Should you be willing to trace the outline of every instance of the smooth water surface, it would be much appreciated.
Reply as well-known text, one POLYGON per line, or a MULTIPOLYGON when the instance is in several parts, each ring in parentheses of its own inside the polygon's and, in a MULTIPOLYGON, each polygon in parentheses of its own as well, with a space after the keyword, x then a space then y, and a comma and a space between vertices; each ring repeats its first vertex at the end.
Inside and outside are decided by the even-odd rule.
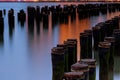
MULTIPOLYGON (((59 43, 63 43, 63 41, 69 38, 77 38, 78 42, 79 40, 79 33, 84 31, 85 29, 89 29, 93 27, 98 23, 104 21, 113 17, 119 15, 119 12, 110 13, 104 14, 104 15, 100 13, 98 16, 93 16, 83 19, 79 20, 78 18, 78 14, 76 15, 76 19, 72 21, 71 22, 71 17, 69 17, 68 22, 68 24, 63 23, 61 24, 59 23, 53 26, 51 18, 51 16, 49 16, 49 24, 47 28, 43 27, 42 21, 39 27, 36 27, 36 23, 34 26, 34 29, 30 31, 29 31, 27 23, 27 19, 26 22, 22 27, 19 22, 18 24, 17 17, 17 12, 21 9, 25 9, 23 10, 27 11, 27 6, 37 6, 37 5, 42 7, 43 6, 48 5, 48 6, 61 4, 62 5, 64 4, 60 3, 50 3, 46 2, 36 3, 7 3, 2 2, 1 4, 0 2, 0 9, 6 9, 7 12, 8 12, 9 9, 13 8, 15 11, 15 25, 14 29, 10 31, 9 29, 8 22, 7 13, 6 14, 4 17, 4 22, 5 26, 4 31, 4 40, 0 42, 0 80, 52 80, 52 72, 51 53, 51 48, 56 46, 59 43)), ((115 71, 114 80, 119 80, 120 78, 120 70, 115 71)), ((99 65, 97 65, 96 76, 96 80, 99 80, 99 65)), ((78 44, 78 61, 80 57, 79 41, 78 44)), ((118 63, 117 61, 116 65, 118 63)), ((118 67, 120 65, 116 66, 118 67)), ((120 69, 119 68, 115 68, 118 69, 120 69)))

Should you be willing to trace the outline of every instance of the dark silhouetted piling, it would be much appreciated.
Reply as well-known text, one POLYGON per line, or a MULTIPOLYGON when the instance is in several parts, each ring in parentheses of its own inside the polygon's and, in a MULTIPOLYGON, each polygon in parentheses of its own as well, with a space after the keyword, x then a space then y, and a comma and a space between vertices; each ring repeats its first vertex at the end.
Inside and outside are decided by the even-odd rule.
POLYGON ((74 56, 76 56, 74 58, 77 63, 77 42, 78 44, 77 39, 67 39, 67 41, 72 43, 73 42, 75 46, 74 56))
POLYGON ((77 62, 79 63, 76 63, 71 66, 71 71, 76 72, 83 72, 85 76, 84 80, 89 80, 89 69, 88 64, 81 62, 77 62))
POLYGON ((84 73, 82 72, 66 72, 65 74, 64 72, 64 76, 63 80, 84 80, 84 73))
POLYGON ((113 70, 114 63, 114 59, 115 49, 115 38, 113 37, 105 37, 104 41, 110 42, 111 43, 110 50, 109 63, 109 68, 113 70))
POLYGON ((63 44, 57 44, 57 47, 62 47, 65 51, 64 56, 65 60, 65 64, 63 65, 65 65, 64 70, 66 72, 70 71, 68 69, 68 52, 67 54, 68 50, 67 49, 67 45, 63 44))
POLYGON ((4 15, 6 15, 6 10, 4 8, 3 11, 4 15))
POLYGON ((52 80, 62 80, 64 73, 64 66, 65 68, 64 63, 65 65, 64 60, 64 55, 65 53, 64 48, 60 47, 54 47, 54 49, 53 47, 51 51, 52 59, 52 63, 53 75, 52 80))
POLYGON ((18 13, 18 21, 20 21, 21 25, 22 26, 23 26, 25 21, 26 21, 26 14, 23 9, 19 11, 21 12, 18 13))
POLYGON ((67 45, 67 49, 68 57, 68 71, 72 70, 71 69, 71 67, 70 66, 76 62, 77 62, 77 58, 76 54, 77 56, 76 50, 77 46, 75 45, 77 44, 76 41, 70 41, 68 40, 63 42, 65 43, 63 44, 67 45))
POLYGON ((8 13, 8 19, 9 27, 12 28, 13 28, 15 24, 14 11, 13 9, 10 9, 8 13))
POLYGON ((2 17, 3 16, 2 11, 1 9, 0 11, 0 17, 2 17))
POLYGON ((4 31, 4 21, 3 17, 0 17, 0 35, 3 35, 4 31))
POLYGON ((4 31, 4 20, 2 16, 2 12, 0 10, 0 43, 4 42, 3 41, 4 31))
POLYGON ((95 27, 92 28, 93 34, 94 44, 94 48, 96 51, 98 47, 98 43, 101 41, 104 41, 105 33, 105 31, 104 22, 100 22, 102 23, 98 23, 95 27))
POLYGON ((48 20, 49 18, 49 14, 42 13, 44 14, 42 14, 43 18, 43 26, 44 28, 48 28, 48 22, 49 24, 48 20))
POLYGON ((87 46, 88 50, 87 48, 88 58, 92 58, 92 30, 90 29, 86 30, 84 30, 85 34, 86 32, 88 36, 88 48, 87 46))
POLYGON ((80 46, 81 48, 80 51, 81 49, 80 54, 80 58, 84 59, 85 58, 92 58, 92 31, 90 30, 85 30, 85 32, 84 33, 80 33, 80 46))
POLYGON ((115 37, 115 45, 116 53, 119 53, 120 49, 119 51, 120 45, 120 29, 114 29, 113 34, 114 39, 115 37))
POLYGON ((109 80, 108 77, 109 65, 109 61, 110 49, 111 43, 107 42, 99 42, 99 46, 98 44, 99 49, 98 50, 99 56, 100 67, 99 70, 100 68, 99 72, 100 70, 99 75, 100 80, 109 80))
POLYGON ((83 62, 87 64, 88 64, 89 70, 89 80, 96 80, 96 60, 94 59, 81 59, 81 62, 83 62))
POLYGON ((28 6, 27 9, 27 15, 28 25, 28 29, 30 34, 33 34, 34 30, 34 24, 35 12, 35 8, 30 6, 28 6))

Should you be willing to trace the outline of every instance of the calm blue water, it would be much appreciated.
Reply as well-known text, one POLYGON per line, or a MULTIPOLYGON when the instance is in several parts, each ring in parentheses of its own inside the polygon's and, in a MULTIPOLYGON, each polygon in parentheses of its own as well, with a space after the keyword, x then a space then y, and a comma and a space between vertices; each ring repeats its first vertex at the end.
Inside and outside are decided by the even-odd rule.
MULTIPOLYGON (((10 34, 9 30, 7 14, 6 12, 6 16, 4 16, 4 22, 5 26, 4 33, 4 40, 0 42, 0 80, 52 80, 52 73, 51 54, 51 48, 56 46, 58 43, 62 43, 65 40, 69 38, 77 38, 79 41, 79 33, 86 29, 88 29, 94 26, 98 23, 102 21, 104 21, 113 17, 120 14, 118 13, 120 12, 108 13, 105 15, 101 14, 101 12, 98 16, 94 16, 87 18, 79 20, 77 15, 75 20, 72 23, 69 16, 68 23, 69 24, 57 24, 54 26, 52 26, 51 16, 49 16, 49 24, 48 28, 44 28, 41 21, 39 28, 36 27, 36 23, 34 26, 34 30, 31 31, 33 32, 29 32, 28 26, 25 22, 24 26, 21 26, 19 22, 18 24, 17 17, 17 12, 21 9, 27 10, 27 6, 36 6, 38 5, 42 7, 43 6, 47 5, 51 6, 52 5, 56 5, 61 4, 61 5, 66 4, 68 3, 51 3, 47 2, 35 3, 17 3, 4 2, 0 3, 0 9, 6 9, 7 12, 8 12, 9 9, 13 8, 15 11, 15 25, 14 29, 13 29, 10 34)), ((119 80, 120 78, 120 71, 118 65, 115 71, 114 80, 119 80)), ((99 80, 99 64, 97 65, 96 76, 96 80, 99 80)), ((78 51, 78 61, 80 57, 80 50, 79 50, 78 51)), ((115 58, 118 60, 119 58, 120 57, 115 58)), ((78 45, 78 50, 79 48, 79 46, 78 45)), ((118 62, 115 63, 118 64, 118 62)), ((76 4, 78 3, 73 3, 76 4)))

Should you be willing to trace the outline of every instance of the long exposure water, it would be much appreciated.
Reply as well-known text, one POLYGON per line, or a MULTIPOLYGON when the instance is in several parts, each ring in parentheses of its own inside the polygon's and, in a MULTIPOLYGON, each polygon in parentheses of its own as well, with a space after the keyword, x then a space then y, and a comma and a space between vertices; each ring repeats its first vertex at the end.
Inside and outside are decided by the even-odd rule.
MULTIPOLYGON (((60 4, 63 5, 63 3, 58 2, 60 3, 50 2, 52 3, 47 2, 33 3, 29 3, 27 2, 23 3, 1 2, 0 4, 0 8, 1 10, 6 9, 6 14, 4 17, 4 40, 0 42, 0 80, 52 80, 52 72, 51 53, 51 48, 56 46, 59 43, 63 43, 63 41, 69 38, 77 38, 78 42, 79 40, 79 33, 84 31, 85 29, 89 29, 96 25, 98 23, 112 18, 119 15, 119 12, 114 12, 105 14, 99 13, 99 15, 95 16, 88 17, 83 19, 79 19, 77 14, 75 20, 71 21, 71 17, 68 18, 68 22, 67 24, 63 23, 58 23, 55 25, 52 24, 51 16, 49 16, 49 24, 47 28, 43 27, 43 23, 41 21, 40 26, 38 26, 34 25, 34 29, 30 31, 29 31, 27 23, 27 19, 26 22, 23 27, 20 24, 17 20, 17 13, 20 9, 24 9, 26 13, 27 11, 27 6, 41 6, 41 7, 46 5, 50 6, 52 5, 56 5, 60 4), (8 15, 7 17, 8 9, 9 11, 12 7, 15 11, 15 25, 14 29, 10 31, 9 29, 8 22, 8 15)), ((118 60, 120 59, 119 57, 116 57, 115 67, 114 76, 114 80, 119 80, 120 78, 120 69, 119 67, 120 65, 118 60)), ((96 80, 99 80, 99 63, 97 64, 96 73, 96 80)), ((77 53, 78 61, 80 58, 80 52, 79 41, 78 44, 78 55, 77 53)), ((75 3, 73 4, 77 4, 79 3, 75 3)), ((66 3, 64 3, 64 4, 68 4, 66 3)))

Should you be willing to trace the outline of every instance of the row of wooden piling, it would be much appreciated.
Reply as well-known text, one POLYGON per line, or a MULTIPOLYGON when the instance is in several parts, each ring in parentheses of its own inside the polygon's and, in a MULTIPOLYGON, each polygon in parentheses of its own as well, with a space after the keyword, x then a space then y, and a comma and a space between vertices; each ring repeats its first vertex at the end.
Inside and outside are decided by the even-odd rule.
MULTIPOLYGON (((80 33, 80 40, 81 50, 80 54, 81 52, 81 57, 90 58, 91 56, 87 56, 88 54, 87 50, 89 51, 91 50, 88 50, 90 45, 94 44, 94 50, 97 50, 98 52, 99 60, 100 64, 100 68, 99 72, 100 80, 109 80, 109 78, 107 77, 109 73, 108 72, 109 70, 113 71, 114 59, 115 52, 116 53, 120 51, 119 49, 120 47, 120 31, 119 26, 120 26, 119 24, 120 20, 120 16, 117 16, 115 17, 110 20, 104 21, 106 22, 101 22, 96 25, 90 30, 87 30, 91 33, 88 33, 90 34, 86 33, 86 29, 83 33, 80 33), (92 38, 90 39, 88 35, 92 35, 93 37, 93 41, 94 43, 91 42, 92 38)), ((91 52, 89 52, 89 55, 90 55, 91 52)), ((92 50, 92 45, 91 48, 92 50)))
POLYGON ((92 59, 85 58, 87 59, 82 59, 79 61, 77 61, 77 39, 66 39, 68 40, 64 41, 64 44, 58 44, 55 48, 54 46, 51 50, 52 60, 53 78, 52 80, 71 80, 75 79, 84 80, 95 80, 95 76, 96 60, 91 58, 92 59))
MULTIPOLYGON (((43 26, 47 26, 46 27, 48 26, 49 15, 51 12, 52 16, 52 22, 56 22, 58 21, 63 23, 64 21, 64 23, 68 22, 68 16, 70 15, 72 20, 73 19, 76 17, 76 8, 78 13, 79 13, 79 17, 80 16, 88 16, 84 14, 88 14, 90 15, 102 10, 104 11, 105 8, 105 10, 110 9, 119 9, 120 11, 120 4, 118 3, 113 3, 111 4, 85 4, 71 5, 73 4, 69 5, 65 5, 62 7, 61 5, 51 6, 50 7, 46 6, 42 7, 38 6, 34 7, 28 6, 27 8, 27 12, 28 18, 27 16, 28 22, 28 26, 33 27, 34 25, 34 18, 36 21, 37 25, 39 25, 41 20, 43 21, 43 26), (83 15, 82 14, 83 12, 83 15)), ((8 12, 8 23, 11 28, 13 28, 15 23, 14 10, 12 9, 11 8, 8 12)), ((18 21, 22 24, 20 25, 24 25, 24 23, 26 20, 26 14, 22 8, 18 13, 18 21)), ((0 30, 1 30, 0 33, 1 34, 3 33, 4 21, 2 16, 6 14, 6 10, 4 9, 5 10, 0 10, 0 19, 1 21, 0 26, 2 26, 0 30)))
MULTIPOLYGON (((109 80, 107 76, 108 76, 108 72, 109 70, 113 70, 114 61, 115 47, 118 48, 120 45, 120 35, 119 24, 120 16, 116 16, 110 20, 108 20, 104 22, 99 23, 94 27, 90 30, 86 30, 82 33, 80 33, 80 39, 81 53, 80 51, 81 56, 80 56, 82 59, 76 63, 77 62, 71 61, 74 59, 72 55, 69 60, 68 58, 70 54, 69 53, 67 54, 68 56, 66 59, 65 56, 63 62, 64 64, 64 60, 68 59, 68 61, 73 62, 69 65, 67 63, 67 66, 69 66, 69 69, 66 73, 63 69, 63 72, 61 74, 61 78, 57 76, 58 77, 54 77, 55 76, 54 74, 53 75, 53 80, 63 80, 61 79, 70 80, 78 79, 82 80, 91 80, 95 80, 95 66, 96 61, 95 59, 91 59, 93 58, 92 49, 92 37, 94 40, 94 49, 99 51, 98 52, 100 65, 99 77, 100 75, 100 80, 109 80), (91 73, 90 72, 91 68, 90 68, 88 63, 86 65, 84 61, 88 61, 88 62, 93 63, 92 71, 94 71, 91 73), (92 75, 90 74, 94 73, 94 74, 92 79, 90 79, 90 76, 89 76, 89 79, 88 79, 88 75, 90 75, 92 75)), ((60 73, 59 71, 62 71, 62 70, 58 70, 58 68, 56 69, 56 65, 54 65, 54 61, 58 61, 53 59, 53 55, 55 54, 52 54, 52 61, 54 68, 53 67, 53 73, 56 71, 59 73, 60 73)), ((54 53, 57 55, 59 55, 59 53, 54 53)), ((63 64, 64 67, 66 67, 66 62, 65 65, 63 64)), ((59 69, 61 69, 60 67, 59 65, 59 69)), ((72 52, 71 50, 70 52, 72 52)), ((55 74, 57 75, 59 74, 55 74)))

